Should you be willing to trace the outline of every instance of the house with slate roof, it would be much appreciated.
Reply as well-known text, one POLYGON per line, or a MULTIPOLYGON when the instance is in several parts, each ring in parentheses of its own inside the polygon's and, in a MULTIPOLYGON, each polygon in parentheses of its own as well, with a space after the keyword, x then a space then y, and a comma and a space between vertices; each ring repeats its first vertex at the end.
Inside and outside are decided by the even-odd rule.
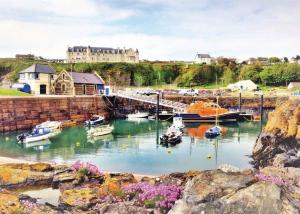
POLYGON ((197 53, 194 60, 194 63, 199 64, 210 64, 212 63, 212 59, 210 55, 208 54, 201 54, 197 53))
POLYGON ((103 80, 96 72, 92 73, 86 73, 70 72, 63 70, 58 76, 54 82, 53 87, 53 93, 57 95, 93 95, 102 93, 104 89, 104 84, 105 84, 103 80))
POLYGON ((56 77, 57 76, 55 71, 50 65, 44 64, 33 64, 33 65, 19 72, 19 78, 18 82, 21 83, 25 83, 30 85, 31 89, 31 93, 37 95, 46 95, 51 94, 51 87, 56 77))

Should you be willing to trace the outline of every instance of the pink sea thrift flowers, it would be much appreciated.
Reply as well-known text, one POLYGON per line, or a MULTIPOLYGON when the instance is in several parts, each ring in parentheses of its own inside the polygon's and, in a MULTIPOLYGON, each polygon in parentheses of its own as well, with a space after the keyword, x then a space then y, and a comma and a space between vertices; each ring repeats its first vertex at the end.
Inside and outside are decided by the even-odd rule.
POLYGON ((282 178, 275 176, 271 176, 265 175, 261 173, 259 173, 255 175, 256 178, 261 181, 266 181, 270 182, 279 186, 287 186, 287 184, 282 178))
POLYGON ((88 162, 82 162, 79 160, 78 160, 73 164, 71 165, 71 169, 76 172, 82 170, 82 169, 86 169, 90 175, 97 176, 103 175, 103 174, 98 168, 98 167, 88 162))
POLYGON ((128 194, 132 194, 138 197, 138 200, 145 205, 146 205, 152 202, 155 207, 155 208, 159 208, 165 210, 167 210, 171 208, 177 200, 181 198, 182 194, 182 189, 180 186, 174 185, 165 185, 167 184, 153 185, 152 185, 148 183, 142 182, 140 183, 130 184, 124 187, 123 191, 128 194))

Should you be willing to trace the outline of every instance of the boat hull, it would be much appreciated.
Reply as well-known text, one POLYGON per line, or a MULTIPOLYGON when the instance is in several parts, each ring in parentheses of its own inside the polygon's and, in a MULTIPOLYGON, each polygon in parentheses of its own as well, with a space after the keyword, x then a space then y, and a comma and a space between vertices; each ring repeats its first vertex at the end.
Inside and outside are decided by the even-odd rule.
MULTIPOLYGON (((188 123, 215 123, 216 121, 216 115, 208 116, 200 116, 199 114, 187 113, 178 113, 177 112, 176 117, 182 117, 183 122, 188 123)), ((241 112, 230 112, 228 113, 221 114, 217 116, 217 119, 219 123, 233 122, 237 122, 244 121, 247 119, 241 115, 241 112)))
POLYGON ((28 136, 21 142, 23 143, 29 143, 41 141, 49 139, 51 137, 51 133, 50 133, 48 134, 47 134, 39 136, 31 136, 33 137, 28 136))

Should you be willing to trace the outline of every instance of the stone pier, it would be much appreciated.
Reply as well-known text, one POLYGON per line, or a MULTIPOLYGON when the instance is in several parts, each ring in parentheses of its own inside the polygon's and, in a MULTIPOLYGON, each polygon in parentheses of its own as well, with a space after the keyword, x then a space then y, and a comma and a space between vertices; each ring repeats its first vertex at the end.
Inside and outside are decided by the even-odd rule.
POLYGON ((50 120, 62 121, 65 120, 75 120, 80 123, 88 119, 91 114, 99 114, 107 116, 109 114, 106 107, 106 104, 101 96, 49 96, 47 97, 22 97, 0 98, 0 133, 5 132, 25 129, 29 129, 38 124, 50 120))

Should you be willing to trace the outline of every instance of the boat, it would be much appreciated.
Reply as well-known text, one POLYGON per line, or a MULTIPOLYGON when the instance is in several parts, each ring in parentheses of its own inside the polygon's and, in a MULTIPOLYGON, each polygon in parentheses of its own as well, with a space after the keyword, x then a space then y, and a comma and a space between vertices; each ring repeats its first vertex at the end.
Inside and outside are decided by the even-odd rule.
POLYGON ((113 126, 107 125, 100 125, 102 126, 94 127, 92 128, 87 131, 88 138, 89 137, 95 137, 111 134, 114 128, 113 126))
POLYGON ((138 111, 137 113, 129 114, 128 113, 127 118, 147 118, 149 115, 149 113, 145 112, 140 112, 138 111))
POLYGON ((214 138, 220 135, 221 135, 222 131, 221 127, 217 126, 215 126, 213 127, 208 129, 205 133, 205 137, 208 138, 214 138))
POLYGON ((17 136, 17 141, 20 143, 28 143, 40 141, 45 140, 50 138, 52 134, 50 129, 48 128, 35 128, 30 132, 21 134, 17 136))
POLYGON ((85 121, 85 125, 88 126, 92 126, 99 125, 103 123, 105 118, 103 116, 99 115, 93 115, 89 120, 85 121))
POLYGON ((209 102, 198 101, 198 102, 191 104, 184 113, 178 113, 177 112, 176 117, 182 117, 183 122, 186 123, 214 123, 216 119, 217 116, 220 123, 229 122, 237 122, 244 121, 247 119, 243 116, 243 112, 237 111, 238 112, 229 111, 226 109, 222 108, 217 104, 209 102), (218 114, 215 113, 218 112, 218 114))
POLYGON ((173 125, 172 123, 171 128, 173 128, 177 129, 181 131, 183 131, 183 130, 185 126, 183 123, 182 118, 183 117, 174 117, 173 120, 173 125))
MULTIPOLYGON (((206 138, 214 138, 220 135, 222 131, 221 127, 218 126, 218 112, 219 108, 216 108, 216 113, 215 126, 211 128, 208 129, 205 133, 206 138)), ((217 97, 217 106, 218 104, 218 95, 217 97)))
POLYGON ((177 129, 171 128, 169 128, 165 134, 160 137, 160 140, 161 144, 166 144, 175 145, 181 142, 182 140, 182 132, 177 129))
POLYGON ((45 122, 44 122, 35 126, 35 128, 39 129, 42 128, 46 128, 50 130, 50 137, 53 137, 60 133, 61 133, 62 127, 62 122, 56 121, 47 121, 45 122))

